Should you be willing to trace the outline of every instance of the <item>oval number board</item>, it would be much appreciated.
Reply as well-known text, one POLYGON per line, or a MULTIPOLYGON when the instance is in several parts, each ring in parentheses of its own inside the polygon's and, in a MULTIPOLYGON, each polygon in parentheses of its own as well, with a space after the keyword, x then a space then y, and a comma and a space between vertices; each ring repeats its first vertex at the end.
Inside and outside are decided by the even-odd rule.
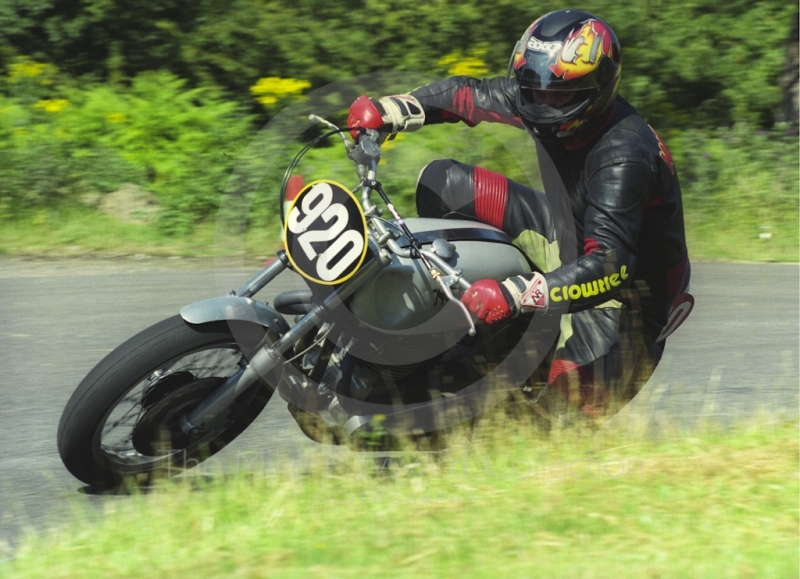
POLYGON ((310 281, 324 285, 334 285, 346 281, 360 268, 366 255, 367 245, 367 229, 366 220, 360 204, 349 190, 336 182, 323 180, 312 182, 297 195, 290 208, 284 230, 287 256, 297 272, 310 281))

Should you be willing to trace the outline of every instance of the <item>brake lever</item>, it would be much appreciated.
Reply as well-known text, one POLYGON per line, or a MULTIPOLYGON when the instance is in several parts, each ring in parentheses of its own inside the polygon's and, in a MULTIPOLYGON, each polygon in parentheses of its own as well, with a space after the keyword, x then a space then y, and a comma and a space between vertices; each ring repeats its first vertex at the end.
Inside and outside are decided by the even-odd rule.
POLYGON ((468 334, 473 337, 476 333, 476 328, 472 319, 472 316, 464 303, 459 299, 454 296, 450 288, 458 283, 459 283, 460 275, 443 275, 435 269, 431 268, 430 272, 432 276, 440 285, 447 299, 455 303, 463 312, 470 326, 468 334))

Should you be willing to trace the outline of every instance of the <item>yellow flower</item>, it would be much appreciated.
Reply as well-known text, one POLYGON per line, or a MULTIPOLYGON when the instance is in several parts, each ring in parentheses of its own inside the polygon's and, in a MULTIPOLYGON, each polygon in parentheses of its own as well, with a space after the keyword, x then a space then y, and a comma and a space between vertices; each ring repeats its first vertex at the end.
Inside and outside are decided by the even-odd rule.
POLYGON ((450 53, 438 61, 438 65, 442 67, 447 67, 447 74, 453 76, 460 76, 481 77, 486 75, 489 71, 483 59, 486 50, 472 50, 469 55, 465 55, 459 51, 450 53))
POLYGON ((60 112, 63 108, 70 104, 68 100, 64 99, 45 99, 39 101, 32 106, 39 108, 49 113, 56 113, 60 112))
POLYGON ((16 63, 9 64, 9 78, 14 79, 21 77, 33 77, 41 75, 47 67, 46 63, 30 62, 20 62, 16 63))
POLYGON ((300 95, 303 91, 312 85, 307 81, 289 78, 273 77, 266 77, 258 80, 256 84, 250 87, 250 92, 257 101, 266 107, 270 107, 276 104, 281 100, 288 97, 295 97, 300 95))

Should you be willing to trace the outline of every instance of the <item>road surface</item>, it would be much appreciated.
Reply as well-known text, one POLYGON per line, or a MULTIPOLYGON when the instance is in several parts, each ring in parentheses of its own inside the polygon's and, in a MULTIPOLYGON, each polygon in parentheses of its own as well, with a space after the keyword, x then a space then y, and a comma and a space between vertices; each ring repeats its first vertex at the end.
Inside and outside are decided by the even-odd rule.
MULTIPOLYGON (((69 505, 96 504, 125 498, 80 494, 82 485, 63 468, 56 449, 56 429, 64 404, 79 381, 109 350, 141 329, 176 313, 186 303, 225 293, 242 285, 257 269, 242 267, 206 268, 181 260, 142 260, 34 262, 4 258, 0 262, 0 514, 0 558, 27 528, 41 529, 63 521, 69 505)), ((641 394, 604 428, 622 428, 635 423, 639 425, 678 424, 689 428, 702 419, 729 423, 761 413, 771 416, 798 414, 798 274, 798 265, 693 263, 692 292, 698 301, 693 314, 669 341, 662 362, 641 394)), ((293 460, 315 444, 307 440, 292 421, 281 400, 276 396, 254 424, 218 456, 225 469, 242 459, 272 461, 281 457, 293 460)), ((290 273, 259 295, 266 300, 279 291, 296 287, 290 273)))

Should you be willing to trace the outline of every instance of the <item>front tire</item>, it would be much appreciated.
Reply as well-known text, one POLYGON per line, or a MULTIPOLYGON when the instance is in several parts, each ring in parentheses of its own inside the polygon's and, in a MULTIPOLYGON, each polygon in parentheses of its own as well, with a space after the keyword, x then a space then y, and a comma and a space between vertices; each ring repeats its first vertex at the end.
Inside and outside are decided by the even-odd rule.
POLYGON ((135 484, 150 481, 154 473, 176 474, 206 459, 226 446, 254 420, 270 399, 273 390, 264 383, 257 384, 238 397, 230 409, 225 426, 214 430, 187 435, 179 428, 179 418, 198 404, 247 362, 266 338, 272 342, 276 336, 259 325, 246 322, 216 322, 199 325, 188 324, 179 316, 174 316, 143 331, 118 347, 102 360, 81 382, 66 405, 58 427, 58 449, 65 467, 78 479, 97 488, 114 488, 128 478, 135 484))

